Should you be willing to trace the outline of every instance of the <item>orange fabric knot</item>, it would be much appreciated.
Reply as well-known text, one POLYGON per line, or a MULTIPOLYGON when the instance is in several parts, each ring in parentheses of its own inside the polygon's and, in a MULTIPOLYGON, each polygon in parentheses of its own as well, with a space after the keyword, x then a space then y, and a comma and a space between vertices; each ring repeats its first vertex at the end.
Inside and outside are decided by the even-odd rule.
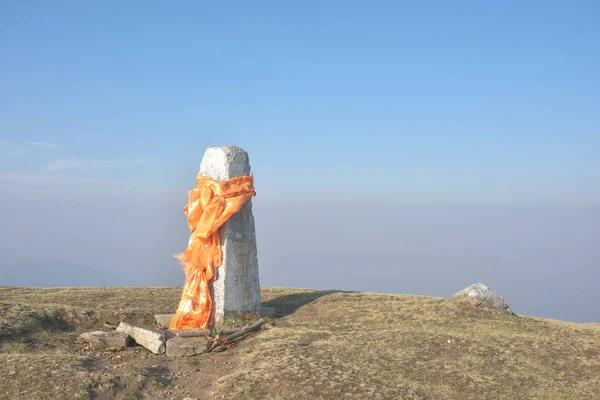
POLYGON ((176 314, 170 323, 170 329, 199 328, 207 329, 211 315, 212 303, 209 287, 209 281, 214 278, 216 268, 222 264, 222 253, 218 229, 249 200, 255 195, 253 175, 242 176, 219 182, 198 174, 196 186, 188 192, 189 202, 184 208, 184 212, 187 216, 187 222, 191 233, 188 245, 184 252, 175 256, 184 267, 186 280, 176 314))

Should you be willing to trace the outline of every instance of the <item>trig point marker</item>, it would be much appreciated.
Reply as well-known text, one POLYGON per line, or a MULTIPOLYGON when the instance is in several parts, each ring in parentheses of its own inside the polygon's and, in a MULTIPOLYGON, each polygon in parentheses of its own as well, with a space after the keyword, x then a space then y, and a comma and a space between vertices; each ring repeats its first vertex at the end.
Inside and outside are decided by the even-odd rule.
MULTIPOLYGON (((239 211, 230 217, 226 223, 219 229, 223 259, 222 265, 216 269, 216 275, 212 282, 211 296, 213 303, 212 309, 211 326, 222 327, 225 316, 229 313, 260 312, 261 306, 255 227, 251 201, 249 199, 239 211)), ((220 182, 233 178, 251 174, 248 153, 237 146, 207 147, 200 166, 199 174, 220 182)))

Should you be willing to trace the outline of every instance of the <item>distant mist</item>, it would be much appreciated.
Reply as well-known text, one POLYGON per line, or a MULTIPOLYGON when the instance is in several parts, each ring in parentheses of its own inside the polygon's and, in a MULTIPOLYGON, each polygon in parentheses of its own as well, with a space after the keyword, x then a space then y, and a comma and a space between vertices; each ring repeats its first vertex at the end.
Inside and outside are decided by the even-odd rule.
MULTIPOLYGON (((519 314, 583 322, 600 322, 600 290, 600 206, 548 206, 384 205, 373 202, 344 203, 279 200, 258 195, 253 201, 258 242, 261 285, 418 294, 445 297, 473 283, 482 282, 505 296, 512 309, 519 314)), ((187 199, 184 191, 175 195, 125 187, 93 190, 90 186, 71 189, 49 185, 16 185, 5 181, 0 183, 0 286, 42 286, 181 285, 185 276, 173 256, 185 248, 189 234, 182 209, 187 199)))

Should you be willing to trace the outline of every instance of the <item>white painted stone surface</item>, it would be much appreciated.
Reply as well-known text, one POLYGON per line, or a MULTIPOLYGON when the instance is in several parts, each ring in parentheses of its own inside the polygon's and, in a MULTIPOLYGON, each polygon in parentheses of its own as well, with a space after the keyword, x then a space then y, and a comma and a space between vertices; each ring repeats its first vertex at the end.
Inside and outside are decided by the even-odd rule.
MULTIPOLYGON (((220 228, 220 236, 223 255, 223 265, 216 269, 216 275, 212 285, 213 314, 212 319, 214 326, 221 327, 225 313, 260 312, 261 304, 255 227, 251 199, 243 205, 242 209, 232 216, 225 225, 220 228)), ((249 175, 251 171, 247 152, 236 146, 207 147, 200 166, 200 174, 221 182, 239 176, 249 175)))

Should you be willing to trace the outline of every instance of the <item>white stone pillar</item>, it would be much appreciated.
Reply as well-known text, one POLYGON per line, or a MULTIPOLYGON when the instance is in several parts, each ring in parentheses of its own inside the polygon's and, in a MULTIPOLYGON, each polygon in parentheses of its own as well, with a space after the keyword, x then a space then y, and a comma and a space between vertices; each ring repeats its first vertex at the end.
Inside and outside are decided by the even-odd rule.
MULTIPOLYGON (((226 224, 221 227, 219 232, 223 256, 223 264, 216 268, 216 274, 211 286, 212 308, 211 326, 221 327, 225 316, 229 313, 260 312, 261 307, 255 226, 251 201, 249 199, 239 211, 230 217, 226 224)), ((200 174, 218 181, 223 181, 236 177, 251 174, 248 153, 237 146, 207 147, 200 166, 200 174)))

